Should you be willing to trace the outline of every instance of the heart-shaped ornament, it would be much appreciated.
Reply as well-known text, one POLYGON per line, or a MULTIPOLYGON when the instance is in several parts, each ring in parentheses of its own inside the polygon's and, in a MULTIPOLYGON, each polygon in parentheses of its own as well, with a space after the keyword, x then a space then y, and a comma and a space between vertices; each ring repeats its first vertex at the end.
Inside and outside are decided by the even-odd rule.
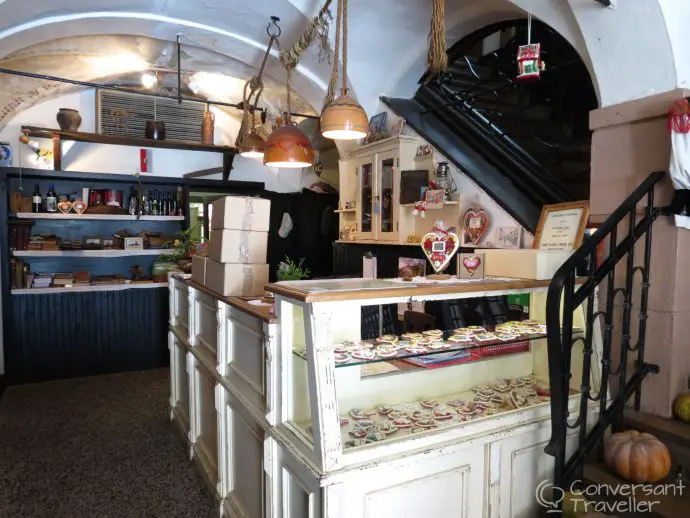
POLYGON ((463 266, 468 273, 472 276, 481 265, 481 259, 476 256, 465 256, 462 260, 463 266))
POLYGON ((482 209, 470 209, 464 214, 463 224, 465 232, 470 238, 471 243, 475 245, 479 243, 482 237, 488 229, 490 224, 490 220, 488 214, 482 209))
POLYGON ((60 212, 65 215, 70 213, 73 207, 72 202, 65 200, 64 200, 57 203, 57 207, 60 212))
POLYGON ((72 202, 72 207, 76 213, 80 215, 84 213, 88 206, 87 206, 86 202, 80 200, 72 202))
POLYGON ((427 233, 423 237, 421 243, 422 248, 426 256, 435 272, 439 273, 445 269, 454 255, 458 250, 460 245, 460 241, 458 237, 455 233, 450 233, 439 231, 427 233))

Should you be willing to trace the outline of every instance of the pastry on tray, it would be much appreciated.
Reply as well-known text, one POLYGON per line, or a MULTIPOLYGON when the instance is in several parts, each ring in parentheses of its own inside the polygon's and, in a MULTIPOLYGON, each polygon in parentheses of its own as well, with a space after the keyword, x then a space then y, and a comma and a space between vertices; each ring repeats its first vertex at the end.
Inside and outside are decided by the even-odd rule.
POLYGON ((386 334, 381 336, 376 339, 377 342, 384 343, 393 343, 397 341, 398 337, 395 335, 390 334, 386 334))
POLYGON ((438 329, 432 329, 430 330, 426 330, 422 332, 423 335, 427 337, 438 337, 443 335, 443 331, 438 329))

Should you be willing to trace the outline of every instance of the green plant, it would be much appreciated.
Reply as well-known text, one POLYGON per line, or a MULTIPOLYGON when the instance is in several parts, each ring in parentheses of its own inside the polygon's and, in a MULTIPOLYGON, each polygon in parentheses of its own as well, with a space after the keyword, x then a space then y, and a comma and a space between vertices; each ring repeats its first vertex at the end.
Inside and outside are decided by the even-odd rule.
POLYGON ((201 241, 193 235, 197 231, 198 225, 181 231, 175 234, 175 238, 164 243, 165 251, 161 256, 159 260, 169 261, 173 262, 184 259, 189 259, 197 250, 201 241))
POLYGON ((301 258, 298 263, 290 259, 286 256, 284 261, 281 262, 277 270, 277 277, 279 281, 300 280, 309 277, 310 273, 309 269, 302 266, 306 258, 301 258))

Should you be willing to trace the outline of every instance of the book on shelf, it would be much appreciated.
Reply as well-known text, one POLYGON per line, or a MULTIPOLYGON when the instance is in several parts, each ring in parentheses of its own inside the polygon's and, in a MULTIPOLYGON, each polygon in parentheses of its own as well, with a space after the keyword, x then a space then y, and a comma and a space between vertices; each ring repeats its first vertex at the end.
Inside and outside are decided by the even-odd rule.
POLYGON ((90 280, 90 275, 88 271, 78 271, 73 274, 74 283, 78 285, 83 284, 90 284, 91 278, 90 280))

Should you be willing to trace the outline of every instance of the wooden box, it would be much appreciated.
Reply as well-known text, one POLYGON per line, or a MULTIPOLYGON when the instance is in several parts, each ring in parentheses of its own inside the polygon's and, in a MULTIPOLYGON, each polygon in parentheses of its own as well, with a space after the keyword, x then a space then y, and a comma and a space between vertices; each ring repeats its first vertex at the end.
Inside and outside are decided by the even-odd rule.
POLYGON ((212 205, 212 217, 211 228, 214 230, 220 229, 247 230, 259 232, 266 232, 269 230, 270 210, 270 200, 248 197, 238 197, 229 196, 216 200, 212 205))
POLYGON ((264 286, 268 284, 269 272, 269 266, 266 264, 250 264, 222 263, 209 259, 206 261, 206 273, 205 286, 216 293, 223 296, 258 296, 264 294, 264 286))
POLYGON ((476 249, 475 253, 484 253, 484 272, 485 276, 535 280, 550 280, 562 264, 572 255, 573 251, 560 251, 525 249, 476 249))
POLYGON ((208 254, 209 258, 222 263, 238 263, 265 264, 267 257, 267 246, 268 232, 258 232, 222 229, 224 230, 212 230, 211 235, 210 244, 208 254))

